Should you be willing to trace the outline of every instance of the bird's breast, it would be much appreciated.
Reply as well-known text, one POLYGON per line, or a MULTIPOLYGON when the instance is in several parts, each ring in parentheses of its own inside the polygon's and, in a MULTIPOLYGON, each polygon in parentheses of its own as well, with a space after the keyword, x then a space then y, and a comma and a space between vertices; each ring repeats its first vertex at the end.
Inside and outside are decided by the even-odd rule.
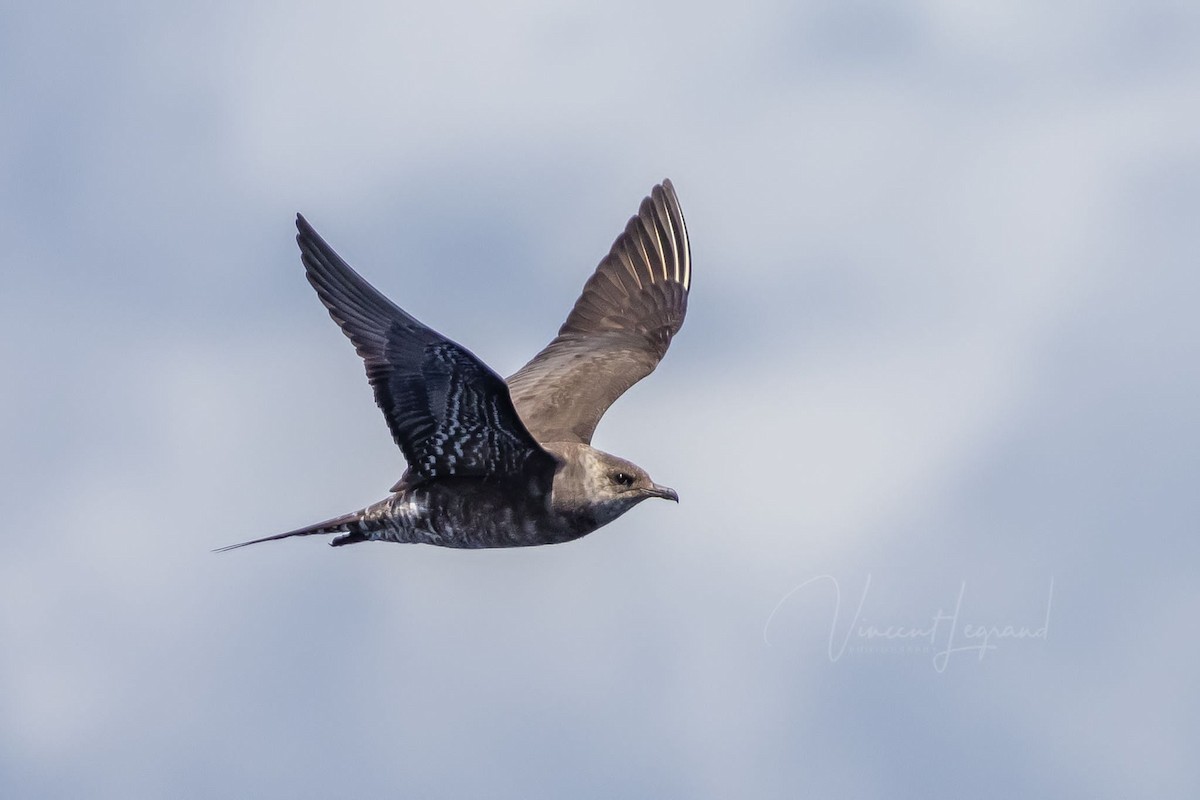
POLYGON ((379 504, 387 522, 376 538, 394 541, 427 543, 446 547, 474 549, 530 546, 568 541, 589 532, 596 526, 555 513, 543 499, 509 491, 503 486, 481 481, 456 480, 443 483, 433 482, 397 493, 379 504))

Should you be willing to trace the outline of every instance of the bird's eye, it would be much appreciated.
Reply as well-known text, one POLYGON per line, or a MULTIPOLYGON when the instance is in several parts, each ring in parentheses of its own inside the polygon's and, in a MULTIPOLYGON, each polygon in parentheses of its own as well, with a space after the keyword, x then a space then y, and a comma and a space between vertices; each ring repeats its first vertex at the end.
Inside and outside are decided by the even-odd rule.
POLYGON ((632 475, 624 472, 614 472, 611 477, 614 482, 622 486, 629 487, 634 483, 634 479, 632 475))

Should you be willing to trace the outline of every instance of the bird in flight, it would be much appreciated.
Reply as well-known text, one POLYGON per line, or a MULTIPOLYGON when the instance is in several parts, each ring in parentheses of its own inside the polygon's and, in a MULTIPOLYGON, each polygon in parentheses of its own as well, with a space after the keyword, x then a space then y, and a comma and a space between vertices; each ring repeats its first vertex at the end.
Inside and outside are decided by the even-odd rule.
POLYGON ((466 349, 416 320, 360 277, 298 214, 298 241, 308 281, 363 360, 376 402, 409 466, 389 496, 363 509, 303 528, 221 548, 225 550, 296 536, 339 534, 330 543, 335 546, 371 541, 422 543, 458 548, 497 548, 559 543, 577 539, 616 519, 646 498, 679 499, 674 490, 655 483, 639 465, 591 447, 592 435, 602 415, 620 395, 655 369, 684 320, 692 270, 686 226, 671 182, 666 180, 652 189, 588 281, 557 336, 507 382, 466 349))

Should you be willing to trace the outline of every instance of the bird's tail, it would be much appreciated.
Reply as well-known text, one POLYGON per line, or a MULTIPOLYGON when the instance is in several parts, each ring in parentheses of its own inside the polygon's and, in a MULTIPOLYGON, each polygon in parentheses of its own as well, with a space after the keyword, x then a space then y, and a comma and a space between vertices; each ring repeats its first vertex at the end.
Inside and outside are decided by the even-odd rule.
POLYGON ((212 552, 223 552, 259 543, 300 536, 338 533, 343 534, 330 543, 335 546, 344 545, 367 540, 368 526, 364 509, 295 530, 218 548, 212 552))

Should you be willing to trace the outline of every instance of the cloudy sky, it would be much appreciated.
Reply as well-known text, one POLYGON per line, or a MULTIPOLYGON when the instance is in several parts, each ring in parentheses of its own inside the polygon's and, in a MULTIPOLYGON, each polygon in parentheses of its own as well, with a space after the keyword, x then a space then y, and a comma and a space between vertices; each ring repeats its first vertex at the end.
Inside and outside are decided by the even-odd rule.
POLYGON ((1189 3, 909 2, 565 5, 531 0, 504 5, 207 3, 9 5, 0 12, 0 269, 0 448, 0 797, 669 797, 1196 797, 1198 564, 1200 192, 1200 15, 1189 3), (674 180, 691 230, 695 276, 688 322, 659 371, 612 408, 595 440, 680 490, 682 504, 650 503, 571 545, 489 553, 371 544, 334 550, 307 538, 215 556, 209 549, 323 519, 381 498, 403 468, 352 350, 302 279, 291 220, 301 210, 347 259, 403 306, 508 375, 552 336, 586 278, 650 186, 674 180))

